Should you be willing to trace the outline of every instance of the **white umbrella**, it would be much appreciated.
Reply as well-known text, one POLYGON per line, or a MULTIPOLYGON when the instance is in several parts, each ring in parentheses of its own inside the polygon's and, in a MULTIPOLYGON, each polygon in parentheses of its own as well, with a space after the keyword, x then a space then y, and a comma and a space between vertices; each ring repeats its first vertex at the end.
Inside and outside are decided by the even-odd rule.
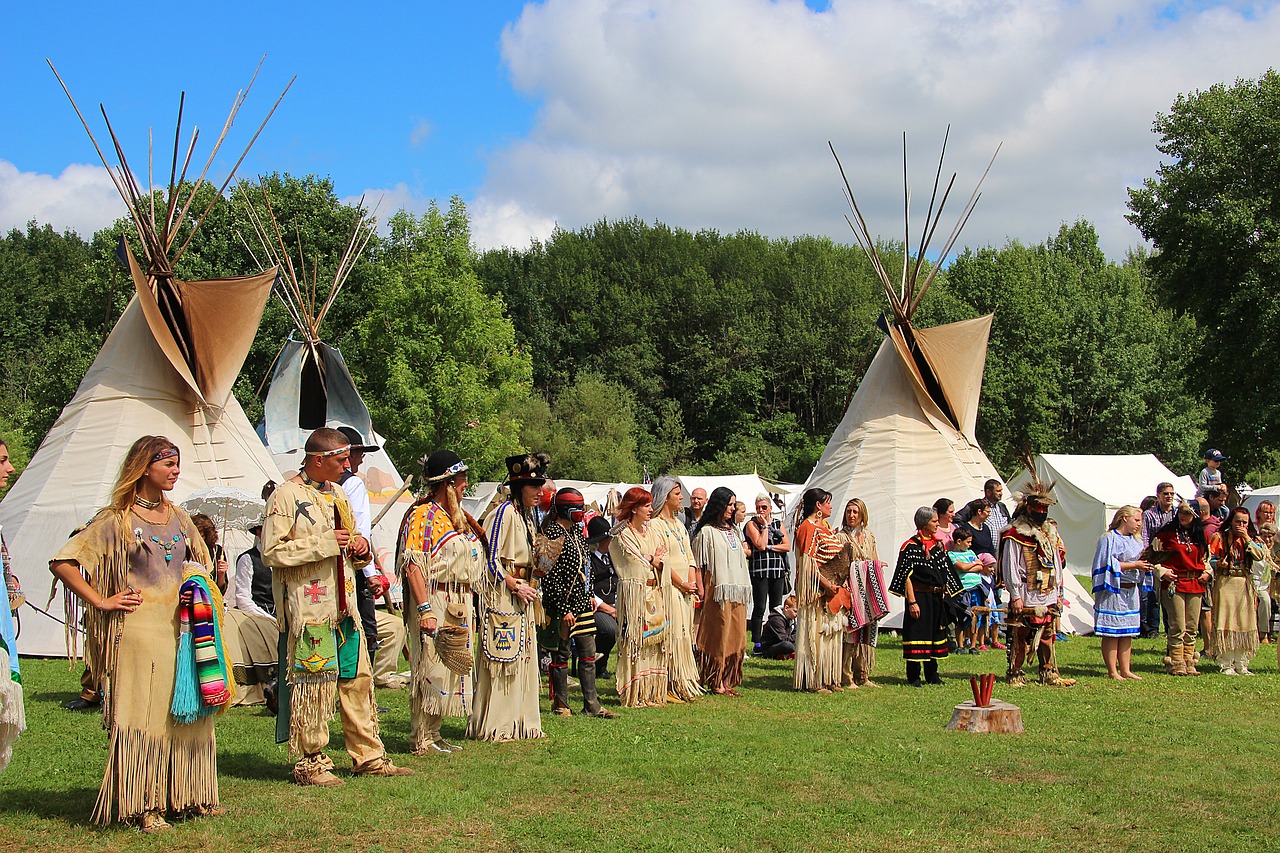
POLYGON ((265 510, 265 502, 261 497, 235 487, 223 486, 209 486, 193 492, 178 505, 192 514, 202 513, 215 520, 222 529, 230 528, 245 531, 261 523, 265 510))

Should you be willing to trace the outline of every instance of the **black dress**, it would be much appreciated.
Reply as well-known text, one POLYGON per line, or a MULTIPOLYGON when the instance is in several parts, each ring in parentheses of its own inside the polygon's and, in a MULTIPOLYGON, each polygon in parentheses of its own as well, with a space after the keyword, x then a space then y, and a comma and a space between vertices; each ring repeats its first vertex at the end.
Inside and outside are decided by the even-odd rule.
POLYGON ((943 598, 959 595, 963 588, 941 542, 933 540, 927 549, 918 534, 908 539, 901 548, 890 592, 906 597, 906 583, 909 578, 913 588, 913 599, 919 606, 919 617, 911 618, 909 605, 903 617, 903 658, 909 661, 934 660, 948 657, 947 629, 948 617, 943 598))

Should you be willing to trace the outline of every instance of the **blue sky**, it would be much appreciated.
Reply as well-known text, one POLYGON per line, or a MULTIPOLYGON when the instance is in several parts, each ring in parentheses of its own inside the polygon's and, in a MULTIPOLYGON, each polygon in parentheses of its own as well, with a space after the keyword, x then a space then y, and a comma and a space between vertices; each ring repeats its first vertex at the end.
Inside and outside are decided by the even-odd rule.
MULTIPOLYGON (((267 61, 220 161, 225 171, 291 75, 298 80, 240 171, 243 178, 268 170, 331 176, 340 197, 382 196, 386 213, 460 195, 469 206, 476 246, 519 245, 608 217, 637 216, 691 229, 753 230, 775 238, 820 233, 848 242, 838 175, 825 145, 835 143, 876 234, 901 234, 900 138, 908 133, 913 175, 925 183, 947 124, 952 126, 949 164, 966 196, 998 143, 1004 145, 960 245, 1037 243, 1079 217, 1093 222, 1113 259, 1142 241, 1125 219, 1127 192, 1160 165, 1150 124, 1181 93, 1263 73, 1273 62, 1280 31, 1278 3, 1145 0, 697 0, 542 0, 529 2, 130 4, 119 11, 104 4, 9 4, 0 38, 0 230, 37 220, 90 233, 121 213, 119 202, 44 59, 51 58, 98 130, 97 103, 104 102, 137 171, 144 171, 147 127, 155 129, 158 152, 170 144, 178 93, 187 90, 187 122, 201 125, 203 153, 215 138, 232 98, 264 53, 267 61)), ((929 186, 921 182, 913 195, 921 217, 929 186)))
POLYGON ((246 84, 263 53, 267 58, 235 128, 242 146, 293 73, 299 77, 241 171, 245 177, 266 169, 332 175, 343 195, 404 181, 414 193, 426 196, 474 195, 483 174, 487 149, 528 131, 536 104, 514 91, 501 64, 500 41, 503 26, 520 14, 521 2, 366 4, 310 3, 211 4, 198 14, 184 4, 138 3, 121 12, 112 4, 79 4, 72 15, 53 12, 52 5, 16 4, 7 11, 0 74, 7 84, 0 99, 6 119, 0 129, 0 156, 25 171, 58 174, 69 162, 94 163, 97 157, 44 59, 51 59, 97 133, 102 123, 96 107, 103 102, 117 131, 127 135, 131 162, 143 156, 147 126, 170 146, 179 91, 187 91, 186 123, 199 122, 202 141, 212 144, 236 91, 246 84))

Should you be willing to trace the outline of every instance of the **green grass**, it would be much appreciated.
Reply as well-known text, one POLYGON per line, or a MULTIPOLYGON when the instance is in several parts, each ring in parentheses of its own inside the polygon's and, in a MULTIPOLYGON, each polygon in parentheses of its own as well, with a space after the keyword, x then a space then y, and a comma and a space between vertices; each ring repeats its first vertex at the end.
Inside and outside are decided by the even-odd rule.
MULTIPOLYGON (((406 692, 380 691, 384 739, 397 761, 419 772, 404 779, 354 779, 334 791, 294 787, 286 750, 273 743, 273 721, 262 709, 236 708, 218 726, 221 789, 228 816, 185 822, 158 838, 119 828, 100 830, 87 823, 103 769, 105 737, 96 716, 66 712, 59 706, 78 690, 78 674, 59 661, 24 661, 29 727, 0 783, 0 850, 171 850, 662 850, 1260 850, 1280 848, 1280 688, 1274 646, 1264 646, 1256 661, 1258 677, 1169 678, 1158 673, 1162 640, 1137 641, 1134 664, 1145 681, 1115 684, 1103 678, 1098 641, 1080 637, 1060 647, 1063 673, 1082 680, 1071 690, 996 688, 995 695, 1021 706, 1027 733, 1017 736, 946 732, 952 706, 969 696, 967 674, 1004 671, 1003 653, 952 657, 941 666, 947 685, 917 691, 904 687, 898 643, 884 638, 875 675, 884 687, 820 696, 790 691, 790 663, 749 660, 743 699, 709 698, 690 706, 622 712, 622 720, 560 719, 543 713, 548 740, 503 745, 467 742, 459 755, 417 758, 407 755, 406 692)), ((330 749, 340 769, 349 766, 337 735, 330 749)), ((445 737, 460 737, 460 720, 446 721, 445 737)))

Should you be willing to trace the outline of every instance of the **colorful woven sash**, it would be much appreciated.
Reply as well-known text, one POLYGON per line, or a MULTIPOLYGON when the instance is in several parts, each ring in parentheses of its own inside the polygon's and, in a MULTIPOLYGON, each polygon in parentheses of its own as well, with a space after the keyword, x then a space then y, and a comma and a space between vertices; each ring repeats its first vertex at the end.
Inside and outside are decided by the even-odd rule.
POLYGON ((176 664, 174 693, 170 712, 179 723, 189 723, 216 712, 231 699, 228 674, 229 668, 224 653, 219 615, 206 576, 200 573, 188 572, 189 576, 183 581, 179 596, 180 633, 176 664))

